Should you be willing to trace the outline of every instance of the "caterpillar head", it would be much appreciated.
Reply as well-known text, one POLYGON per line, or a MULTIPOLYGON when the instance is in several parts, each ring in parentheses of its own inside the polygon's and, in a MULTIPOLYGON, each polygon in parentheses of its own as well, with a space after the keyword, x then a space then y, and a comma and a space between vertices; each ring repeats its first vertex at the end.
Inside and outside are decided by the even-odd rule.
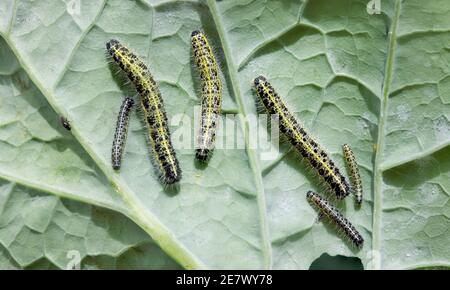
POLYGON ((254 79, 254 83, 255 87, 257 87, 267 82, 267 79, 263 76, 258 76, 258 77, 254 79))
POLYGON ((199 30, 195 30, 191 33, 191 37, 193 37, 201 33, 201 31, 199 30))
POLYGON ((119 44, 119 41, 115 39, 113 39, 109 40, 106 44, 106 47, 108 51, 113 47, 114 47, 119 44))

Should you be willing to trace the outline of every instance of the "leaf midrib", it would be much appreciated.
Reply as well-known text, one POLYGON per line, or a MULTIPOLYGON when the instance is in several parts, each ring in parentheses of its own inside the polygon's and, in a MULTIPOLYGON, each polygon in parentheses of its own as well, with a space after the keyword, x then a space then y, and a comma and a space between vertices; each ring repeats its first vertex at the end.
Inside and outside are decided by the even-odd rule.
POLYGON ((380 116, 378 128, 377 143, 377 149, 375 154, 374 171, 374 192, 372 238, 372 247, 373 253, 377 253, 371 265, 373 269, 381 269, 381 238, 383 190, 382 174, 383 174, 382 166, 385 141, 385 125, 387 121, 388 105, 388 101, 392 80, 394 64, 394 60, 397 41, 396 35, 401 6, 401 0, 396 0, 392 22, 389 31, 389 39, 384 78, 382 90, 382 95, 380 109, 380 116))
POLYGON ((246 152, 249 159, 250 167, 254 176, 256 191, 259 215, 262 249, 265 269, 272 269, 272 250, 267 221, 266 204, 264 187, 261 172, 262 172, 257 153, 249 146, 249 126, 246 117, 248 114, 240 91, 236 68, 232 57, 230 44, 228 39, 219 14, 215 0, 207 0, 208 5, 220 39, 226 62, 235 99, 237 101, 240 113, 238 114, 244 136, 246 147, 246 152))
MULTIPOLYGON (((109 165, 104 163, 89 144, 84 139, 77 129, 76 124, 72 125, 71 133, 97 165, 125 202, 129 208, 129 214, 126 215, 151 236, 154 241, 170 256, 179 263, 186 269, 206 269, 207 267, 204 263, 184 246, 166 226, 147 209, 142 204, 134 192, 127 186, 125 182, 120 176, 113 172, 109 165)), ((16 57, 19 63, 31 80, 46 98, 50 105, 58 115, 64 115, 64 110, 59 106, 54 98, 54 92, 44 88, 43 84, 39 81, 33 71, 27 64, 23 62, 17 49, 13 42, 9 38, 9 34, 5 35, 1 32, 0 35, 6 42, 16 57)), ((66 195, 65 197, 74 199, 72 195, 66 195)), ((88 199, 82 201, 89 203, 88 199)), ((86 34, 84 34, 80 37, 84 38, 86 34)))
MULTIPOLYGON (((396 166, 398 164, 391 164, 383 165, 383 155, 385 144, 385 136, 388 108, 388 102, 393 75, 395 54, 397 42, 397 29, 401 8, 401 0, 396 0, 393 16, 389 32, 389 39, 386 59, 384 79, 382 86, 377 142, 377 150, 375 154, 374 169, 374 194, 372 240, 372 248, 374 252, 380 253, 382 240, 381 233, 382 227, 383 186, 382 177, 383 171, 396 166)), ((160 222, 156 217, 144 215, 139 211, 143 209, 144 213, 149 212, 134 193, 120 176, 116 176, 95 152, 81 136, 75 127, 71 130, 74 136, 106 176, 116 187, 124 200, 130 206, 132 213, 126 215, 153 237, 159 237, 160 240, 155 239, 162 249, 187 268, 201 268, 206 266, 187 249, 182 249, 183 254, 174 254, 167 242, 175 243, 184 248, 182 244, 166 228, 168 236, 158 236, 160 229, 153 226, 151 220, 160 222)), ((241 125, 243 129, 246 143, 248 142, 248 123, 245 119, 247 112, 239 87, 239 83, 237 75, 238 71, 234 64, 228 39, 222 25, 222 21, 214 0, 207 0, 214 21, 220 37, 234 94, 239 107, 241 125)), ((261 174, 262 170, 257 157, 257 152, 251 149, 246 149, 250 164, 255 176, 262 233, 263 250, 265 267, 271 269, 272 259, 271 246, 266 218, 266 208, 263 183, 261 174)), ((54 98, 54 90, 45 90, 42 84, 38 81, 31 68, 24 63, 17 50, 8 37, 0 33, 5 40, 32 81, 44 95, 54 110, 58 113, 64 112, 64 109, 58 106, 54 98)), ((75 198, 66 192, 58 193, 56 189, 51 189, 53 194, 73 199, 75 198)), ((371 266, 375 269, 381 269, 381 259, 371 266)), ((86 33, 82 33, 79 43, 84 39, 86 33)), ((17 179, 11 181, 21 183, 25 181, 17 179)), ((88 203, 94 202, 87 199, 82 201, 88 203)), ((29 183, 24 185, 32 187, 29 183)), ((110 208, 109 206, 101 205, 101 206, 110 208)), ((90 28, 86 28, 88 32, 90 28)))

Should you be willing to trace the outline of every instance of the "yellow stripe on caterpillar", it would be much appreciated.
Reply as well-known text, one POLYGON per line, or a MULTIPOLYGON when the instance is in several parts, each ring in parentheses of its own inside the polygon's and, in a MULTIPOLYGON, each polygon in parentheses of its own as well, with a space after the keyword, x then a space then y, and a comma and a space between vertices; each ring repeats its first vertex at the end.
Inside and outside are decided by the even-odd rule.
POLYGON ((221 92, 222 88, 218 66, 211 47, 204 33, 198 30, 192 32, 191 39, 195 61, 200 73, 202 91, 201 110, 201 116, 200 133, 198 139, 198 147, 196 151, 196 157, 199 161, 206 162, 210 157, 214 149, 217 128, 220 117, 222 101, 221 92))
POLYGON ((343 148, 343 152, 347 165, 350 171, 352 186, 352 190, 355 196, 356 201, 358 205, 361 205, 363 197, 363 191, 361 177, 359 171, 358 165, 356 159, 352 150, 348 144, 345 144, 341 147, 343 148))
POLYGON ((313 206, 319 210, 319 215, 328 217, 331 221, 339 227, 345 235, 356 247, 360 248, 363 246, 364 240, 360 233, 356 229, 339 211, 339 210, 332 205, 325 199, 318 194, 309 190, 307 193, 307 199, 313 206))
POLYGON ((278 115, 279 121, 279 129, 287 138, 291 144, 309 163, 315 171, 329 187, 338 199, 344 199, 349 193, 349 186, 345 176, 341 174, 339 170, 329 156, 313 139, 305 130, 288 109, 279 95, 275 91, 269 82, 262 75, 254 79, 254 84, 258 95, 269 114, 274 115, 278 115))
POLYGON ((116 40, 112 39, 106 43, 107 50, 114 60, 126 74, 135 87, 140 96, 141 106, 148 131, 149 138, 155 161, 161 179, 164 183, 169 185, 180 181, 182 174, 170 137, 167 118, 161 94, 152 76, 144 62, 126 47, 116 40))

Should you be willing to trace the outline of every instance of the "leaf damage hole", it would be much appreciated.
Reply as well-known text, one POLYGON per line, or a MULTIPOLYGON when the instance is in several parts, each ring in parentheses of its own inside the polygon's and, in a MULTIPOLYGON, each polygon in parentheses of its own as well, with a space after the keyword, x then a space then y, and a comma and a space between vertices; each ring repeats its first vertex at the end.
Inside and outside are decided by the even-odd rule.
POLYGON ((341 255, 331 256, 325 253, 320 256, 320 257, 313 261, 313 262, 308 270, 364 270, 363 264, 359 258, 355 257, 346 257, 341 255))

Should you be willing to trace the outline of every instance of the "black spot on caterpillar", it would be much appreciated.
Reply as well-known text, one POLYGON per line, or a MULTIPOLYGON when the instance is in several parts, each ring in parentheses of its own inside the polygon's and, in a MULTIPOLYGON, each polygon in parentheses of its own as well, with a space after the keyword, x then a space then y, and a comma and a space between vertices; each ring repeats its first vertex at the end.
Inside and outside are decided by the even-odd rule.
POLYGON ((217 127, 219 121, 221 110, 221 101, 222 103, 221 90, 222 86, 218 72, 218 66, 211 47, 205 35, 201 31, 197 30, 192 32, 191 39, 195 61, 200 73, 202 92, 201 124, 200 125, 201 129, 198 141, 198 147, 196 151, 196 157, 199 161, 206 162, 213 153, 217 127))
POLYGON ((356 201, 359 206, 362 202, 363 192, 361 178, 357 162, 352 150, 347 144, 343 144, 343 153, 348 167, 350 171, 351 177, 352 186, 352 190, 354 193, 356 201))
POLYGON ((114 60, 126 74, 135 87, 140 96, 140 102, 145 122, 147 126, 150 143, 153 153, 153 159, 160 175, 161 180, 168 185, 173 184, 180 181, 182 174, 170 137, 167 118, 161 94, 153 77, 144 62, 126 47, 116 40, 112 39, 106 45, 107 50, 114 60))
POLYGON ((121 165, 122 156, 124 148, 126 141, 129 121, 130 115, 130 111, 134 103, 133 99, 126 97, 121 106, 118 116, 114 138, 112 148, 112 166, 114 170, 120 169, 121 165))
POLYGON ((278 115, 279 121, 279 129, 287 138, 290 143, 309 163, 314 170, 328 186, 338 199, 344 199, 349 193, 349 186, 347 181, 325 151, 320 147, 306 131, 288 109, 279 95, 275 91, 269 82, 263 76, 259 76, 253 81, 258 95, 267 111, 273 115, 278 115))
POLYGON ((309 190, 307 193, 307 199, 313 206, 319 210, 319 214, 327 217, 335 224, 340 228, 345 235, 356 247, 360 248, 363 246, 364 240, 360 234, 348 220, 333 206, 325 199, 318 194, 309 190))

